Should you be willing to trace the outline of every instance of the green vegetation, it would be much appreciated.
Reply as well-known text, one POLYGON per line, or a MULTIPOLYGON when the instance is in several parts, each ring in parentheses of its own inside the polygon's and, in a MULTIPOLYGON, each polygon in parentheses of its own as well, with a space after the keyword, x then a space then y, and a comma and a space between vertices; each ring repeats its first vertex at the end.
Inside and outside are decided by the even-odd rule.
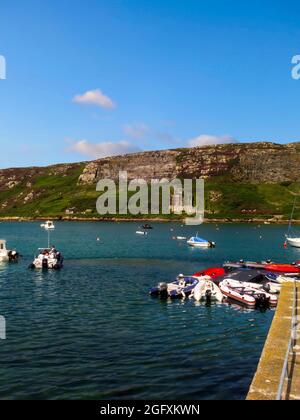
MULTIPOLYGON (((0 217, 28 217, 32 218, 47 217, 67 217, 66 209, 73 209, 74 214, 68 216, 73 217, 100 217, 96 211, 96 201, 99 196, 95 185, 77 185, 78 179, 84 167, 83 165, 71 166, 64 175, 54 174, 50 168, 46 168, 42 174, 34 176, 29 183, 26 177, 20 179, 18 184, 0 191, 0 217)), ((295 195, 299 192, 299 184, 288 182, 282 182, 278 184, 256 184, 236 183, 231 180, 227 174, 207 179, 205 185, 206 217, 220 219, 232 218, 245 219, 261 218, 266 219, 272 218, 276 215, 285 219, 289 219, 295 195)), ((161 215, 152 218, 179 219, 176 215, 167 216, 161 215)), ((300 218, 300 201, 295 213, 295 218, 300 218)), ((119 216, 126 219, 133 216, 119 216)), ((112 215, 106 218, 116 217, 112 215)))

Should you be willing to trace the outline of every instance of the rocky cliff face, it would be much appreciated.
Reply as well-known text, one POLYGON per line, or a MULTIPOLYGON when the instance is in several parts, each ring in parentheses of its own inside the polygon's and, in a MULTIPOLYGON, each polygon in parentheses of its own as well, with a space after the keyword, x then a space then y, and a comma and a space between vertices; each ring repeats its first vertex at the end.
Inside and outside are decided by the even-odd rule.
POLYGON ((208 178, 227 173, 236 182, 261 183, 274 183, 286 181, 298 181, 300 177, 300 143, 294 143, 286 145, 280 145, 272 143, 260 142, 262 143, 237 144, 210 146, 188 149, 183 149, 140 153, 117 157, 102 159, 88 163, 78 181, 79 184, 92 184, 103 178, 117 179, 119 171, 127 170, 129 179, 140 178, 148 180, 155 178, 166 178, 171 179, 178 177, 208 178))
POLYGON ((11 216, 31 217, 46 216, 63 217, 70 209, 78 215, 92 214, 97 219, 95 204, 99 194, 96 190, 96 184, 98 180, 106 178, 118 180, 119 171, 127 171, 129 179, 141 178, 148 181, 152 179, 203 178, 207 180, 205 185, 206 197, 206 214, 212 216, 249 218, 259 215, 266 217, 283 214, 285 218, 289 217, 295 193, 299 189, 297 183, 300 179, 300 143, 282 145, 260 142, 262 143, 235 144, 201 147, 197 148, 147 152, 123 156, 101 159, 89 162, 56 165, 42 168, 38 167, 0 170, 0 217, 11 216))

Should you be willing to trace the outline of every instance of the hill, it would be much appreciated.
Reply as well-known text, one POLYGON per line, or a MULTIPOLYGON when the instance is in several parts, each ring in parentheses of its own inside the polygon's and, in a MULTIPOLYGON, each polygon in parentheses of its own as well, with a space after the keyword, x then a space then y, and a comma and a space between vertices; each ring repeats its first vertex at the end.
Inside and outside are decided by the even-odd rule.
MULTIPOLYGON (((300 143, 280 144, 260 142, 254 143, 232 144, 183 149, 147 152, 101 159, 89 162, 56 165, 47 167, 13 168, 0 170, 0 218, 22 217, 27 218, 100 218, 95 209, 95 204, 99 194, 96 190, 96 184, 98 180, 106 177, 117 180, 119 171, 128 170, 129 179, 142 178, 148 181, 153 178, 201 178, 205 178, 206 217, 213 219, 271 219, 282 220, 289 218, 294 197, 299 191, 300 169, 300 143)), ((296 211, 295 217, 300 218, 300 206, 296 211)))

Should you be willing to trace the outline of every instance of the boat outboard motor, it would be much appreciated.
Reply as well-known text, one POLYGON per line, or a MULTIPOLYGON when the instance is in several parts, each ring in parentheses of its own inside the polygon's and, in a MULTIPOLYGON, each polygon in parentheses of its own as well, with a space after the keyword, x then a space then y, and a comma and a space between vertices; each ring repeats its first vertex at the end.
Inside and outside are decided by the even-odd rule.
POLYGON ((212 291, 210 290, 206 290, 205 297, 206 297, 206 301, 207 303, 211 303, 212 293, 212 291))
POLYGON ((160 283, 159 282, 158 286, 159 296, 160 294, 161 298, 168 298, 168 287, 167 283, 162 283, 164 282, 160 283))
POLYGON ((258 294, 256 298, 256 303, 258 307, 264 307, 268 306, 269 302, 270 299, 265 296, 265 294, 258 294))
POLYGON ((265 284, 263 287, 263 288, 268 294, 270 292, 271 288, 270 284, 265 284))
POLYGON ((42 268, 44 269, 48 269, 48 259, 46 258, 45 257, 42 261, 42 268))

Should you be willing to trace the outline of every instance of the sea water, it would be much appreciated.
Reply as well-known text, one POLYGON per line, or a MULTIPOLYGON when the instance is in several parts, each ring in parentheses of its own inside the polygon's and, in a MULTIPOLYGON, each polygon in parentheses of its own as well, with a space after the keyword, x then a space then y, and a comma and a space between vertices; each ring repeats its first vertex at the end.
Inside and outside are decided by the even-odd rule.
POLYGON ((27 268, 38 248, 47 245, 47 233, 40 228, 40 223, 0 223, 0 238, 7 239, 9 248, 16 247, 22 256, 18 264, 0 264, 0 315, 6 319, 6 340, 0 340, 0 399, 244 399, 255 371, 275 311, 254 311, 227 304, 197 304, 193 301, 161 301, 148 295, 149 288, 161 281, 172 281, 179 273, 190 274, 210 266, 219 266, 226 260, 238 260, 242 258, 257 261, 268 258, 278 261, 300 261, 300 250, 283 247, 285 226, 231 225, 206 224, 198 228, 200 237, 217 242, 217 248, 204 250, 189 248, 185 242, 173 240, 173 236, 194 236, 196 228, 183 226, 178 223, 153 224, 154 229, 145 237, 136 235, 138 223, 101 223, 57 222, 55 232, 51 233, 51 242, 65 255, 65 268, 60 271, 32 271, 27 268))

